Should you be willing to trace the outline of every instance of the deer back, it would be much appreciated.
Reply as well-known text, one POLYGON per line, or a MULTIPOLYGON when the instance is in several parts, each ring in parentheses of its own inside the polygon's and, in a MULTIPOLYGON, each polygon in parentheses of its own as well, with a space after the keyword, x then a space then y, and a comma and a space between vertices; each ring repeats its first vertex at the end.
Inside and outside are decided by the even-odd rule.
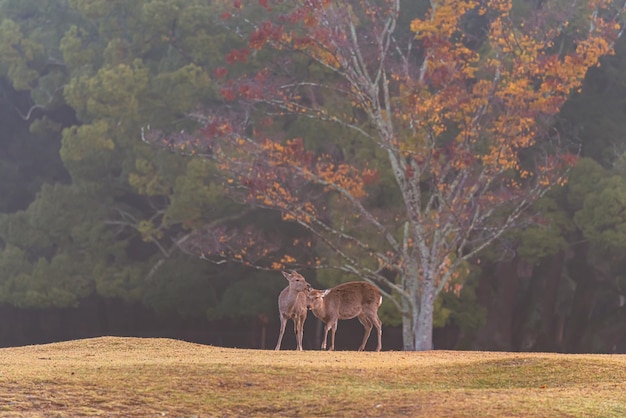
POLYGON ((350 319, 356 317, 362 312, 376 312, 380 304, 381 298, 379 290, 370 283, 357 281, 355 282, 350 282, 339 285, 331 289, 323 298, 326 310, 327 316, 335 316, 340 319, 350 319))

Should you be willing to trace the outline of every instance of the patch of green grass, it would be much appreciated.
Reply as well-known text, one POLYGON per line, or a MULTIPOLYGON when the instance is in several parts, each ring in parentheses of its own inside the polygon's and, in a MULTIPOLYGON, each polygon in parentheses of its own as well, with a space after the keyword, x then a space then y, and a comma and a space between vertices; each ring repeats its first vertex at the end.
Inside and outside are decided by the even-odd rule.
POLYGON ((574 355, 435 351, 422 353, 392 352, 371 353, 307 351, 303 352, 242 350, 204 346, 166 339, 144 339, 107 337, 55 344, 5 349, 0 349, 0 416, 108 416, 112 415, 227 416, 338 416, 554 417, 626 416, 626 356, 574 355))

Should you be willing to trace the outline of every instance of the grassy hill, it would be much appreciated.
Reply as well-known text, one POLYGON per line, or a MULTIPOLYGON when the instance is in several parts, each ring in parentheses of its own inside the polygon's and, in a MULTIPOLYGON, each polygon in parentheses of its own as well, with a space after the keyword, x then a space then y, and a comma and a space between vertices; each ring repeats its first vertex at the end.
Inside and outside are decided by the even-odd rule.
POLYGON ((0 349, 0 416, 200 416, 327 416, 520 417, 626 417, 626 355, 572 355, 516 353, 437 351, 427 352, 345 352, 240 350, 198 345, 174 340, 103 337, 92 339, 25 347, 0 349))

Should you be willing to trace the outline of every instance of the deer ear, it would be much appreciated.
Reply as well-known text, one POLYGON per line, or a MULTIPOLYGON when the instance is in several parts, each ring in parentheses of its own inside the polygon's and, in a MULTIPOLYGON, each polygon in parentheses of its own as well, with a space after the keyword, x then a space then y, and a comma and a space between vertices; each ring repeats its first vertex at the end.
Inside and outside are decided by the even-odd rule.
POLYGON ((283 271, 282 272, 283 276, 287 279, 291 278, 290 277, 290 273, 283 271))
POLYGON ((323 298, 329 293, 331 289, 327 289, 322 293, 321 297, 323 298))

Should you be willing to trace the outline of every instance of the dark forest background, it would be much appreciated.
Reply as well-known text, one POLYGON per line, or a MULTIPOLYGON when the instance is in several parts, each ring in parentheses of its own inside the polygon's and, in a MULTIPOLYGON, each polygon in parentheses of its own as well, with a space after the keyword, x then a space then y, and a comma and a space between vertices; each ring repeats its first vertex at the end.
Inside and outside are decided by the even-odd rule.
MULTIPOLYGON (((236 34, 223 26, 220 16, 228 2, 204 0, 0 0, 0 293, 0 347, 106 335, 160 336, 223 346, 273 348, 278 334, 277 294, 287 284, 278 271, 264 271, 231 262, 215 264, 182 251, 177 243, 195 230, 235 216, 243 224, 263 225, 289 246, 294 227, 268 211, 247 209, 228 199, 208 162, 142 143, 140 128, 150 126, 169 131, 191 129, 187 114, 199 104, 209 106, 222 103, 212 81, 215 70, 225 64, 225 56, 237 43, 236 34)), ((615 55, 603 58, 601 67, 590 69, 581 92, 569 99, 554 128, 579 145, 581 158, 573 169, 566 186, 555 188, 533 208, 537 221, 503 239, 474 265, 460 295, 443 293, 437 303, 434 348, 527 351, 626 353, 626 41, 618 39, 615 55)), ((383 349, 402 349, 400 320, 391 303, 383 303, 383 349)), ((356 349, 362 330, 356 320, 339 324, 338 349, 356 349)), ((318 347, 321 326, 311 314, 305 326, 305 348, 318 347)), ((334 285, 331 272, 300 271, 316 287, 334 285)), ((311 135, 311 126, 293 123, 284 129, 294 136, 311 135)), ((314 139, 333 149, 351 146, 326 136, 314 139)), ((295 348, 293 333, 287 332, 284 348, 295 348)))

